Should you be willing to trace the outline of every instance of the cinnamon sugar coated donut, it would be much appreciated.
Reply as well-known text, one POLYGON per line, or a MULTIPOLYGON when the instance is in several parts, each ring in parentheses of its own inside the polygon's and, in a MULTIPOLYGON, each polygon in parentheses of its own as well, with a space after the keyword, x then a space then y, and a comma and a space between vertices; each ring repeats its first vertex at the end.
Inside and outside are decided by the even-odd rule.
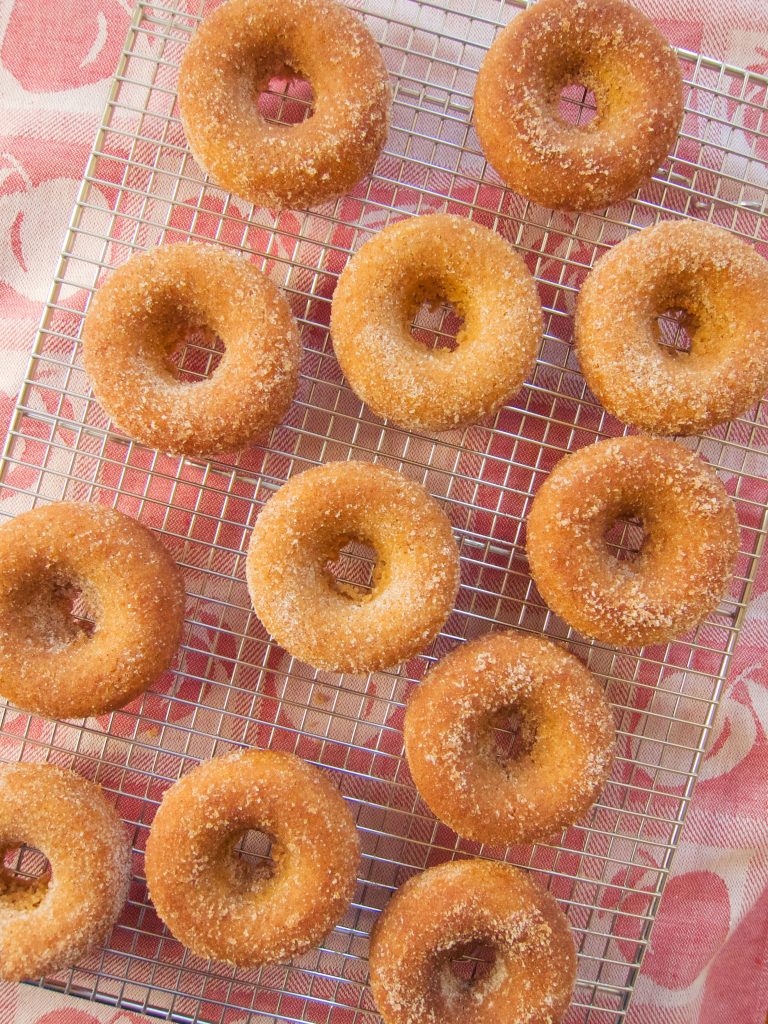
POLYGON ((645 15, 623 0, 541 0, 515 17, 497 37, 480 67, 475 94, 475 119, 478 136, 487 160, 509 186, 531 200, 553 209, 588 210, 603 207, 627 197, 660 166, 673 146, 683 118, 682 77, 678 59, 664 38, 645 15), (578 127, 559 116, 561 90, 576 83, 593 92, 597 110, 592 122, 578 127))
POLYGON ((448 518, 420 485, 380 466, 355 461, 325 464, 292 478, 268 502, 257 519, 248 551, 246 571, 249 590, 256 613, 270 633, 291 655, 317 668, 342 672, 366 672, 394 665, 419 652, 437 635, 453 607, 459 576, 458 553, 448 518), (328 568, 349 541, 371 545, 377 556, 371 591, 336 581, 328 568))
POLYGON ((164 546, 147 528, 121 512, 97 505, 59 502, 24 513, 0 526, 0 695, 27 711, 56 718, 77 718, 104 713, 122 706, 150 686, 169 666, 180 642, 186 596, 180 571, 164 546), (73 602, 78 591, 83 597, 89 617, 93 619, 92 629, 72 617, 73 602))
POLYGON ((68 770, 41 763, 24 763, 0 766, 0 848, 3 854, 23 845, 37 849, 49 860, 50 870, 37 878, 26 878, 0 866, 0 979, 7 982, 36 978, 71 966, 106 940, 126 900, 131 874, 131 848, 124 826, 99 786, 68 770))
POLYGON ((741 415, 760 399, 768 387, 768 263, 749 245, 725 230, 701 221, 675 221, 649 227, 620 243, 603 256, 584 284, 578 300, 575 328, 578 355, 587 383, 609 412, 641 429, 660 434, 691 434, 741 415), (690 351, 680 351, 662 344, 658 316, 682 308, 690 331, 690 351))
POLYGON ((201 764, 166 791, 151 828, 145 855, 147 884, 157 912, 174 936, 196 955, 245 967, 285 960, 316 946, 341 918, 353 895, 360 855, 355 823, 338 791, 322 772, 291 754, 261 750, 242 750, 201 764), (249 829, 265 833, 272 839, 270 867, 249 865, 234 852, 238 842, 249 829))
POLYGON ((392 897, 372 932, 370 954, 370 981, 375 1001, 386 1024, 558 1024, 570 1005, 576 972, 576 955, 570 927, 553 897, 510 864, 476 860, 443 863, 409 879, 392 897), (450 962, 478 945, 490 946, 496 957, 486 976, 468 983, 452 973, 450 962))
POLYGON ((256 204, 271 207, 302 207, 344 194, 371 171, 387 137, 391 97, 386 69, 377 43, 357 15, 332 0, 228 0, 207 17, 194 34, 181 61, 178 90, 179 107, 189 146, 198 162, 219 185, 256 204), (299 124, 287 126, 266 122, 257 109, 258 94, 274 75, 286 71, 308 79, 315 95, 310 118, 299 124))
POLYGON ((525 843, 549 839, 558 831, 577 820, 595 802, 610 772, 615 738, 613 715, 600 686, 579 659, 547 640, 511 631, 487 635, 456 649, 436 665, 410 697, 404 724, 405 752, 415 785, 434 814, 463 837, 491 844, 525 843), (520 717, 527 744, 521 755, 510 759, 498 755, 492 732, 510 712, 520 717))
POLYGON ((696 454, 671 441, 631 435, 599 442, 562 458, 536 494, 527 523, 527 548, 531 572, 541 593, 550 608, 580 633, 612 645, 631 646, 664 642, 687 633, 716 608, 730 580, 739 546, 739 528, 734 506, 718 476, 696 454), (641 518, 647 536, 635 561, 621 561, 613 554, 604 537, 618 519, 641 518))
POLYGON ((333 299, 331 329, 335 353, 353 391, 379 415, 407 428, 439 431, 473 423, 496 411, 521 385, 532 370, 542 335, 542 314, 536 287, 521 258, 499 235, 462 217, 434 214, 406 219, 383 229, 357 252, 341 274, 333 299), (429 349, 414 338, 409 327, 422 302, 450 301, 464 320, 454 352, 446 348, 429 349))
POLYGON ((203 457, 245 446, 273 428, 286 414, 297 385, 301 349, 298 332, 289 308, 277 287, 248 261, 214 245, 176 244, 144 251, 110 273, 92 301, 83 329, 83 360, 99 402, 122 430, 134 439, 162 451, 203 457), (198 331, 219 337, 226 348, 220 362, 209 378, 192 383, 180 382, 170 358, 174 352, 198 331))

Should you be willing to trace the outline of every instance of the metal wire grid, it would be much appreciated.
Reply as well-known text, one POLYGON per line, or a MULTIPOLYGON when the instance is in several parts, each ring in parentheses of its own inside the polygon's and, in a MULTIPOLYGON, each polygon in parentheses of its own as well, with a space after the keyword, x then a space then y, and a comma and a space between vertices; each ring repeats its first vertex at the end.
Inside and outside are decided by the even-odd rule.
MULTIPOLYGON (((415 871, 458 855, 502 857, 532 869, 565 906, 579 945, 579 980, 568 1024, 623 1021, 699 766, 766 534, 766 406, 693 442, 721 472, 739 507, 743 547, 733 588, 718 611, 692 635, 674 644, 621 653, 585 641, 548 612, 529 578, 522 545, 530 498, 552 465, 568 450, 622 431, 587 392, 568 344, 574 295, 594 259, 631 230, 667 216, 695 216, 724 225, 760 246, 768 240, 765 157, 768 144, 767 79, 690 54, 681 54, 688 83, 686 121, 674 154, 638 197, 599 215, 553 215, 506 191, 481 157, 470 121, 473 80, 484 51, 514 8, 493 0, 435 3, 424 0, 365 0, 364 14, 385 55, 396 92, 392 131, 375 175, 346 197, 306 213, 257 211, 205 181, 185 148, 175 104, 175 73, 183 46, 201 13, 198 2, 138 5, 108 102, 7 442, 1 477, 5 515, 62 497, 114 504, 157 529, 184 568, 189 596, 186 633, 176 668, 151 691, 122 711, 80 724, 47 722, 4 707, 0 737, 3 759, 55 760, 103 783, 134 831, 135 875, 129 901, 107 948, 42 985, 180 1020, 231 1021, 252 1013, 257 1019, 365 1024, 377 1019, 366 982, 367 934, 391 892, 415 871), (77 354, 83 310, 105 271, 139 248, 184 238, 215 241, 247 253, 283 287, 303 328, 305 353, 300 391, 287 419, 264 446, 215 463, 174 458, 141 448, 114 432, 90 394, 77 354), (356 815, 364 852, 358 891, 350 911, 321 948, 287 965, 242 972, 198 960, 167 935, 146 898, 141 857, 149 824, 163 789, 197 761, 241 744, 287 749, 333 770, 356 815), (434 437, 409 434, 374 418, 346 388, 327 335, 330 294, 345 260, 375 231, 404 215, 446 209, 491 225, 519 248, 541 285, 547 334, 532 381, 491 423, 434 437), (315 672, 277 649, 252 615, 243 579, 244 549, 258 508, 287 477, 317 463, 352 457, 381 462, 423 482, 449 512, 462 550, 462 586, 456 610, 430 650, 398 670, 363 678, 315 672), (413 789, 402 755, 400 727, 408 692, 430 663, 461 640, 504 625, 540 632, 567 642, 604 681, 617 715, 619 754, 613 776, 593 813, 552 843, 504 851, 462 841, 431 816, 413 789)), ((273 82, 263 108, 277 121, 298 121, 310 101, 301 85, 273 82)), ((179 355, 179 376, 192 381, 211 372, 217 357, 209 338, 195 337, 179 355)), ((449 309, 420 314, 414 331, 431 344, 449 343, 456 326, 449 309)), ((347 580, 366 583, 369 555, 359 548, 343 553, 337 570, 347 580)), ((617 553, 630 553, 641 532, 630 522, 613 531, 617 553)), ((574 120, 588 117, 591 97, 571 88, 565 101, 574 120)), ((666 343, 681 345, 682 328, 672 315, 662 327, 666 343)), ((35 854, 23 850, 16 865, 34 872, 35 854)))

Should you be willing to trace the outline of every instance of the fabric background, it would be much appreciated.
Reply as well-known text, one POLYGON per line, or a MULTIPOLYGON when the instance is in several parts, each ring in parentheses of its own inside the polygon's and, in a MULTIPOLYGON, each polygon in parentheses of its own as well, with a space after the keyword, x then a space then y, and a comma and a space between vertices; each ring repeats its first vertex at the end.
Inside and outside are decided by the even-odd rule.
MULTIPOLYGON (((768 602, 766 565, 764 561, 714 732, 661 907, 629 1020, 631 1024, 764 1024, 768 1000, 768 602)), ((0 255, 0 436, 5 434, 76 192, 130 18, 130 4, 121 0, 1 0, 0 5, 0 255)), ((768 73, 768 3, 764 0, 636 0, 674 43, 762 73, 768 73)), ((0 985, 0 1024, 39 1021, 48 1024, 117 1024, 133 1017, 24 987, 0 985)))

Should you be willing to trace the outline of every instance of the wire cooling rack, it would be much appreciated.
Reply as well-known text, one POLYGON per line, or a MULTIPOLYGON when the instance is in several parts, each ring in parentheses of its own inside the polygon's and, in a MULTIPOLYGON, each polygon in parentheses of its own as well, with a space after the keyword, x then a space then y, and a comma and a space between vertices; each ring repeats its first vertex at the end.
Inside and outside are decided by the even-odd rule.
MULTIPOLYGON (((117 71, 6 446, 1 482, 4 516, 64 497, 115 505, 158 530, 184 569, 189 596, 184 641, 174 669, 126 709, 82 723, 49 722, 3 707, 0 754, 5 759, 51 760, 104 784, 134 833, 134 877, 129 900, 108 945, 68 972, 42 981, 48 987, 182 1021, 230 1022, 242 1019, 372 1024, 378 1019, 366 984, 368 932, 394 888, 423 868, 456 856, 504 857, 531 869, 567 910, 579 949, 578 982, 568 1024, 611 1024, 624 1020, 766 537, 766 406, 690 443, 718 468, 739 509, 743 540, 736 578, 721 607, 695 633, 667 646, 620 652, 581 639, 548 611, 530 580, 524 554, 524 520, 536 488, 564 452, 623 431, 586 390, 570 345, 575 294, 594 259, 627 234, 664 217, 695 217, 721 224, 765 250, 768 234, 766 78, 683 52, 687 115, 675 151, 637 197, 600 214, 551 214, 504 189, 482 158, 470 120, 474 78, 484 52, 515 6, 492 0, 364 0, 364 17, 383 49, 394 87, 393 125, 375 174, 339 201, 305 212, 256 210, 206 181, 186 149, 174 99, 178 61, 202 11, 197 0, 176 4, 139 2, 117 71), (191 238, 217 242, 246 253, 283 288, 302 327, 305 351, 300 389, 287 419, 265 444, 230 459, 204 462, 151 452, 115 433, 91 395, 79 358, 79 334, 88 301, 108 269, 151 244, 191 238), (356 815, 364 850, 359 886, 349 912, 321 948, 285 965, 244 972, 196 959, 167 934, 146 898, 142 851, 163 790, 195 763, 241 744, 290 750, 331 770, 356 815), (519 248, 539 282, 546 315, 546 335, 532 380, 490 423, 438 436, 410 434, 373 417, 345 386, 326 331, 334 282, 350 254, 384 225, 407 215, 442 210, 461 213, 495 229, 519 248), (402 754, 401 723, 408 692, 430 663, 467 637, 510 625, 565 641, 604 682, 618 720, 619 752, 612 778, 593 812, 553 843, 505 850, 463 842, 431 816, 413 788, 402 754), (435 644, 398 670, 360 677, 315 672, 275 647, 251 612, 242 570, 249 533, 260 507, 286 478, 318 463, 350 457, 382 463, 424 483, 448 511, 462 552, 462 585, 456 608, 435 644)), ((300 121, 311 102, 305 84, 274 81, 259 103, 276 121, 300 121)), ((190 382, 212 371, 216 346, 198 336, 178 356, 179 375, 190 382)), ((427 343, 448 344, 457 324, 448 309, 420 313, 413 330, 427 343)), ((363 585, 370 570, 363 551, 352 549, 341 557, 338 572, 363 585)), ((588 119, 591 96, 571 87, 563 99, 565 116, 588 119)), ((617 552, 630 552, 641 531, 631 522, 613 530, 617 552)), ((671 314, 662 326, 665 343, 683 345, 684 330, 671 314)), ((35 852, 22 850, 16 867, 34 872, 35 852)))

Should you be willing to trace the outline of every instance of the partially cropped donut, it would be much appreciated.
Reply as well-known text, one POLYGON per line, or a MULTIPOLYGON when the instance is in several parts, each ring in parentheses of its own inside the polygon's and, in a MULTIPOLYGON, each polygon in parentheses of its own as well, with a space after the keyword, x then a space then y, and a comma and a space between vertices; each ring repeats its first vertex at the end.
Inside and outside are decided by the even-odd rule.
POLYGON ((597 681, 577 658, 547 640, 511 631, 487 635, 457 648, 434 667, 410 698, 404 725, 405 752, 415 785, 433 813, 461 836, 490 844, 528 843, 549 838, 578 819, 595 802, 610 772, 615 736, 613 714, 597 681), (510 712, 518 717, 527 742, 519 756, 508 759, 497 754, 493 731, 510 712))
POLYGON ((353 461, 315 467, 290 480, 271 498, 258 517, 249 547, 246 570, 249 590, 257 614, 274 638, 293 656, 313 666, 332 671, 367 672, 397 664, 422 650, 438 633, 452 609, 458 585, 459 557, 448 518, 420 485, 380 466, 353 461), (371 592, 335 580, 329 568, 349 540, 372 546, 377 556, 371 592))
POLYGON ((214 245, 176 244, 145 251, 112 271, 93 299, 83 327, 83 360, 99 402, 122 430, 144 444, 168 452, 204 457, 246 446, 273 428, 285 415, 297 386, 300 354, 300 337, 286 301, 273 283, 246 260, 214 245), (220 338, 226 350, 210 378, 193 383, 179 381, 170 357, 190 336, 200 331, 220 338))
POLYGON ((638 436, 629 436, 599 442, 566 456, 556 465, 535 496, 527 523, 527 549, 531 572, 546 603, 571 626, 585 635, 616 646, 631 646, 664 642, 689 632, 718 605, 731 577, 739 545, 739 530, 734 505, 715 472, 694 453, 671 441, 638 436), (618 560, 604 538, 614 522, 639 517, 647 534, 636 560, 618 560))
POLYGON ((181 572, 163 544, 145 527, 123 513, 98 505, 61 502, 33 509, 0 526, 0 694, 24 710, 56 718, 76 718, 105 713, 123 705, 149 687, 169 665, 179 645, 184 616, 185 594, 181 572), (73 598, 79 591, 94 622, 90 628, 72 616, 73 598))
POLYGON ((704 430, 744 413, 762 397, 768 387, 768 263, 750 245, 724 230, 701 221, 673 221, 646 228, 608 251, 588 277, 578 299, 575 328, 578 357, 587 383, 609 412, 645 431, 662 434, 689 434, 704 430), (690 334, 690 352, 662 346, 658 318, 667 311, 683 309, 690 334))
POLYGON ((589 210, 612 204, 628 196, 658 168, 673 146, 683 118, 682 78, 679 62, 668 43, 645 15, 623 0, 541 0, 515 17, 497 37, 480 67, 475 94, 475 120, 479 139, 487 160, 509 186, 535 202, 554 209, 589 210), (558 107, 562 90, 576 83, 594 92, 596 116, 585 126, 573 125, 560 116, 558 107))
POLYGON ((378 233, 357 252, 341 274, 333 299, 331 329, 335 353, 351 388, 374 412, 406 428, 439 431, 473 423, 495 412, 522 384, 532 370, 542 335, 542 314, 536 287, 522 259, 499 235, 462 217, 435 214, 402 220, 378 233), (453 351, 443 348, 429 349, 414 338, 409 327, 421 303, 448 300, 464 320, 453 351))
POLYGON ((125 902, 131 875, 131 848, 124 826, 99 786, 70 771, 42 763, 22 763, 0 766, 0 855, 24 845, 37 849, 49 860, 50 870, 37 878, 26 878, 0 866, 0 979, 7 982, 35 978, 72 966, 107 938, 125 902))
POLYGON ((386 69, 378 45, 357 15, 333 0, 228 0, 204 20, 188 44, 180 68, 178 92, 180 111, 188 142, 196 159, 218 184, 253 203, 270 207, 304 207, 345 193, 372 170, 387 136, 391 98, 386 69), (258 90, 265 88, 270 78, 285 70, 308 79, 314 94, 311 114, 306 121, 289 127, 269 123, 258 113, 258 90))
POLYGON ((374 999, 386 1024, 558 1024, 569 1007, 575 982, 576 960, 573 938, 567 921, 554 898, 512 865, 479 860, 465 860, 443 863, 409 879, 391 898, 370 936, 370 981, 374 999), (496 959, 486 975, 470 984, 451 971, 451 961, 480 945, 492 948, 496 959))
POLYGON ((200 764, 165 793, 150 830, 145 860, 148 888, 156 910, 173 935, 196 955, 246 967, 285 960, 316 946, 343 916, 355 888, 360 852, 354 820, 337 790, 321 771, 288 753, 262 750, 243 750, 200 764), (236 855, 237 842, 251 829, 271 837, 270 865, 253 867, 236 855))

